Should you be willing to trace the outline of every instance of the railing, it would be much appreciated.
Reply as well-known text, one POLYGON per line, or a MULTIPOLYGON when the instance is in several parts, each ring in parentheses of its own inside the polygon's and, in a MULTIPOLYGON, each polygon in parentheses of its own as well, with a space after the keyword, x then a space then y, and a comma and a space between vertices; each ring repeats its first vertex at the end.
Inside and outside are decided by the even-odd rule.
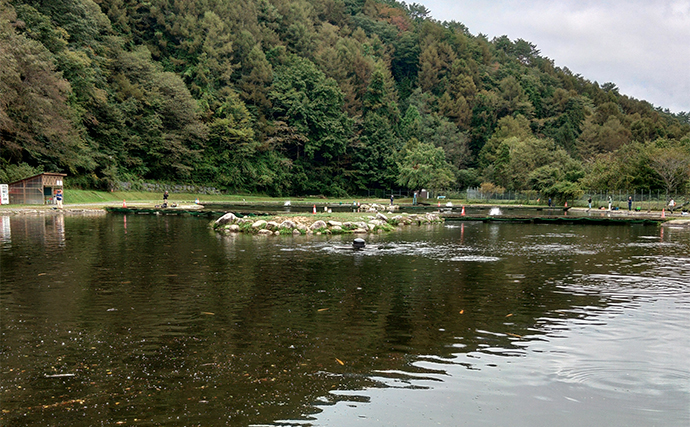
MULTIPOLYGON (((669 200, 674 200, 677 208, 690 203, 690 193, 678 192, 669 194, 660 190, 633 190, 629 191, 617 190, 605 191, 593 190, 584 192, 580 198, 573 200, 568 200, 569 205, 583 207, 588 206, 588 199, 592 198, 592 208, 608 207, 609 196, 611 199, 612 207, 627 208, 628 197, 632 198, 634 208, 640 207, 641 209, 658 210, 668 206, 669 200)), ((478 188, 468 188, 464 194, 464 198, 469 202, 500 203, 541 204, 548 204, 548 196, 544 196, 534 191, 516 192, 507 190, 502 193, 483 192, 478 188)))

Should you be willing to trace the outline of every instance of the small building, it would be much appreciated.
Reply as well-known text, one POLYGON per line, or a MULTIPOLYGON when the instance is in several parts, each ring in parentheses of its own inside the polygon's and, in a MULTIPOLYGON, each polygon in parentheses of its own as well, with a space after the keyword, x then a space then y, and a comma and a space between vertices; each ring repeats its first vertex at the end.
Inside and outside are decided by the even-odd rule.
POLYGON ((9 198, 10 204, 55 204, 55 197, 58 189, 62 190, 63 186, 63 177, 68 175, 60 173, 42 173, 37 175, 17 181, 13 182, 9 184, 9 198))

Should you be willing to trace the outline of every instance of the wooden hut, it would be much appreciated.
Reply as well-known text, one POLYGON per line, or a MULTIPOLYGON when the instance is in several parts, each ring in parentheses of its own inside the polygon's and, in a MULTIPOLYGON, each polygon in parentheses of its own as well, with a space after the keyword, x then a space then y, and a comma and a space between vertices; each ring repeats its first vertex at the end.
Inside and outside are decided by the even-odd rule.
POLYGON ((14 182, 9 184, 9 194, 10 204, 55 204, 55 197, 58 189, 62 190, 63 186, 63 178, 67 174, 57 173, 43 173, 14 182))

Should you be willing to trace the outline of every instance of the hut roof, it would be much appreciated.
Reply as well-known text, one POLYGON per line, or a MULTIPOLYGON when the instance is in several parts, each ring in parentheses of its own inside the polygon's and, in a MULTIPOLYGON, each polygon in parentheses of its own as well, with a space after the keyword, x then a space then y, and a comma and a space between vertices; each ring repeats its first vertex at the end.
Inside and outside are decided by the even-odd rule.
POLYGON ((25 178, 9 183, 10 185, 18 183, 27 180, 35 178, 41 176, 54 176, 63 177, 67 176, 67 174, 61 173, 48 172, 44 172, 30 177, 25 178))

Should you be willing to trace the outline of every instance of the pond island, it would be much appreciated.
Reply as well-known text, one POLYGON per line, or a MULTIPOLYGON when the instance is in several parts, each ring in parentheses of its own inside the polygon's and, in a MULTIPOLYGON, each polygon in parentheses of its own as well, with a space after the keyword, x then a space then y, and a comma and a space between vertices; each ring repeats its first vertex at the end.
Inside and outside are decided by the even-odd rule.
POLYGON ((416 214, 396 214, 394 208, 374 204, 370 205, 361 205, 359 212, 347 213, 328 213, 308 215, 278 215, 265 219, 258 219, 254 217, 240 217, 232 213, 227 213, 212 223, 214 230, 221 233, 247 233, 263 235, 352 234, 365 234, 392 231, 399 227, 407 226, 440 223, 444 221, 437 212, 431 212, 416 214))

